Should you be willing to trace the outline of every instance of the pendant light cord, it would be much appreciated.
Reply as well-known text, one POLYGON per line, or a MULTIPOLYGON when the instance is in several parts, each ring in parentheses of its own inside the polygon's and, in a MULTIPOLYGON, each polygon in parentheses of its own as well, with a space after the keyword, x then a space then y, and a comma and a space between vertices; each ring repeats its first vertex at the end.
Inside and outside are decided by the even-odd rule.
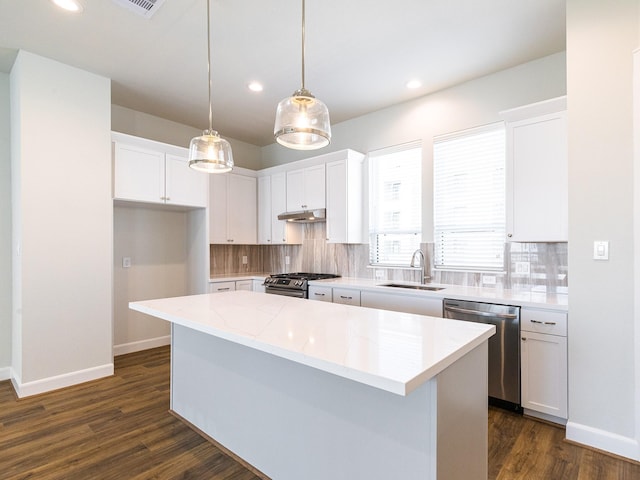
POLYGON ((211 50, 210 27, 210 0, 207 0, 207 55, 208 77, 208 89, 209 111, 209 135, 213 131, 212 122, 212 97, 211 93, 212 87, 211 60, 211 50))
POLYGON ((301 74, 302 82, 302 86, 301 90, 304 91, 305 89, 305 0, 302 0, 302 76, 301 74))

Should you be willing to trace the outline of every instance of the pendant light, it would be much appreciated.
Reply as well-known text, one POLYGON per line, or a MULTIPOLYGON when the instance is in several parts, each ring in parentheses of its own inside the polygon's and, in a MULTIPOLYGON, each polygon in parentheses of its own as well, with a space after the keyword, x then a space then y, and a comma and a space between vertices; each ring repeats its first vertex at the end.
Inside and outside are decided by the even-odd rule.
POLYGON ((189 156, 189 167, 201 172, 210 173, 223 173, 231 171, 234 165, 230 143, 219 136, 218 132, 212 129, 212 97, 211 93, 212 85, 211 60, 210 17, 210 0, 207 0, 207 46, 208 86, 209 112, 209 128, 203 132, 202 136, 195 137, 190 141, 189 156))
POLYGON ((302 0, 302 84, 300 89, 295 91, 292 96, 284 99, 278 104, 274 129, 274 135, 277 142, 286 147, 301 150, 311 150, 323 147, 330 143, 331 135, 331 129, 328 109, 324 103, 313 96, 305 87, 305 0, 302 0))

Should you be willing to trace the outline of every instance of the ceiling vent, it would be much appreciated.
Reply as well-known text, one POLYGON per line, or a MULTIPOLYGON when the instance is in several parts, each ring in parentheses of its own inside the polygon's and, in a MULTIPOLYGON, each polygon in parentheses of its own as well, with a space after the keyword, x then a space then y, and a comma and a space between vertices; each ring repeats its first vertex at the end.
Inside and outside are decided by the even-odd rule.
POLYGON ((166 0, 111 0, 115 3, 120 6, 128 9, 146 18, 151 18, 156 12, 164 2, 166 0))

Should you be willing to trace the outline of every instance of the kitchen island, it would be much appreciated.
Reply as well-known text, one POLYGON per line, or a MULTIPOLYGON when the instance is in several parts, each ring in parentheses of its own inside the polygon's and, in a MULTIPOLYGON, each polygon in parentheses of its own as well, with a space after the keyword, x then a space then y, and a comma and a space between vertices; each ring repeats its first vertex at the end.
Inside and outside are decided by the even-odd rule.
POLYGON ((172 322, 171 408, 173 412, 229 451, 274 480, 301 479, 384 479, 395 478, 428 479, 487 479, 487 339, 496 331, 494 326, 243 291, 191 296, 130 303, 130 308, 172 322))

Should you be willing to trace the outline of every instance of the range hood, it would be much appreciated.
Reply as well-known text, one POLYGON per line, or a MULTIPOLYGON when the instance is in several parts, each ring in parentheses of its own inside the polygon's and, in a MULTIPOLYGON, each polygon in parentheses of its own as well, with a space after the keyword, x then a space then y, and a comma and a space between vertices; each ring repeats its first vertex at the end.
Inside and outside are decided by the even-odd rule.
POLYGON ((285 220, 289 222, 302 223, 310 223, 321 222, 326 221, 326 209, 322 209, 308 210, 302 211, 290 212, 286 212, 278 215, 278 220, 285 220))

